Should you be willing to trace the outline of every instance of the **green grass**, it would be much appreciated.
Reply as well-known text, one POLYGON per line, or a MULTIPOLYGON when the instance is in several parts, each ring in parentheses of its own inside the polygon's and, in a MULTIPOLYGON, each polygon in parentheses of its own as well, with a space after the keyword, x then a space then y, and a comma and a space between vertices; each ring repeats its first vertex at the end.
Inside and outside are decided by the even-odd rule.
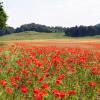
POLYGON ((65 38, 64 33, 46 33, 32 32, 24 32, 20 33, 16 33, 8 35, 2 36, 0 38, 1 41, 5 41, 14 40, 36 40, 39 39, 37 40, 42 39, 65 39, 66 37, 65 38))
POLYGON ((49 33, 35 32, 22 32, 20 33, 15 33, 2 36, 0 36, 0 41, 11 41, 16 40, 14 41, 19 40, 40 40, 55 39, 67 39, 68 41, 68 39, 83 40, 89 40, 94 39, 98 40, 100 37, 100 35, 94 36, 79 37, 70 37, 64 36, 64 33, 49 33))

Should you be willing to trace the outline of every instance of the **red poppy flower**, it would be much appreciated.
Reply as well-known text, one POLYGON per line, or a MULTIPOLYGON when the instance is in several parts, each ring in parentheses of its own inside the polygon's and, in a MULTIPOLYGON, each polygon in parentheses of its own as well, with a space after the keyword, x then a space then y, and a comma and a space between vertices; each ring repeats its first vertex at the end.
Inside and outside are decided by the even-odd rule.
POLYGON ((39 94, 40 92, 40 90, 36 88, 34 88, 33 91, 34 94, 39 94))
POLYGON ((91 87, 95 87, 96 86, 96 82, 89 82, 89 84, 91 87))
POLYGON ((12 88, 6 88, 5 92, 6 90, 6 93, 11 94, 12 94, 13 91, 12 88))
POLYGON ((0 82, 2 86, 6 86, 7 82, 5 80, 1 80, 1 82, 0 82))
POLYGON ((55 83, 56 85, 61 83, 61 80, 57 79, 56 81, 55 79, 55 83))
POLYGON ((40 82, 44 80, 44 77, 41 77, 36 81, 40 82))
POLYGON ((27 87, 25 86, 21 86, 21 89, 22 93, 26 94, 28 91, 27 87))
POLYGON ((48 85, 49 84, 45 83, 43 84, 42 84, 41 88, 46 89, 48 89, 48 85))
POLYGON ((74 90, 69 90, 68 93, 68 95, 75 95, 76 93, 76 91, 74 90))

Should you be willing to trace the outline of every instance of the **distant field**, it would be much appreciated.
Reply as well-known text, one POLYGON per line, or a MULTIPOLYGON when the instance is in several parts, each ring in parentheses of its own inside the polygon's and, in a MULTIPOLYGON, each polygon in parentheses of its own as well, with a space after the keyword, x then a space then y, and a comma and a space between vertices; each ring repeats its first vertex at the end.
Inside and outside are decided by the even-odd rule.
POLYGON ((74 39, 78 40, 76 39, 80 40, 78 39, 84 39, 82 40, 87 39, 92 39, 90 38, 95 39, 96 39, 100 38, 100 36, 89 37, 77 38, 72 38, 64 36, 64 33, 46 33, 32 32, 23 32, 21 33, 16 33, 8 35, 2 36, 0 36, 0 41, 9 41, 16 40, 14 41, 19 40, 38 40, 51 39, 74 39))
POLYGON ((20 33, 16 33, 8 35, 2 36, 0 38, 1 41, 5 41, 14 40, 34 40, 39 39, 37 40, 44 39, 59 39, 66 38, 64 35, 64 33, 46 33, 32 32, 24 32, 20 33))
POLYGON ((13 44, 16 42, 19 43, 23 43, 23 42, 27 44, 27 43, 34 46, 50 46, 65 47, 84 47, 88 48, 86 47, 90 48, 89 47, 91 48, 91 44, 100 43, 99 37, 100 37, 100 36, 88 37, 85 37, 81 38, 83 37, 73 38, 64 36, 64 33, 47 33, 31 32, 23 32, 21 33, 16 33, 8 35, 2 36, 0 38, 0 46, 12 45, 13 44))

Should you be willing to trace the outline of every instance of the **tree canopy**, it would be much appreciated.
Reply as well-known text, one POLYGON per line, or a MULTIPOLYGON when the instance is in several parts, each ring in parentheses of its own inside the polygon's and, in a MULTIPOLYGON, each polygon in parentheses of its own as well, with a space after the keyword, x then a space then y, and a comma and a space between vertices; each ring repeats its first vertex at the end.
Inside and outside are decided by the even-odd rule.
POLYGON ((8 27, 7 25, 4 29, 0 29, 0 36, 9 34, 14 33, 18 33, 22 32, 31 31, 42 32, 51 33, 55 32, 56 33, 60 33, 64 32, 66 28, 58 26, 54 27, 52 27, 44 25, 33 23, 29 23, 31 24, 27 24, 21 25, 22 26, 18 27, 15 29, 12 27, 8 27))
POLYGON ((99 25, 91 26, 84 26, 80 25, 82 26, 78 26, 67 28, 66 27, 65 36, 73 37, 77 37, 90 36, 100 35, 100 25, 98 24, 99 25))
POLYGON ((7 16, 3 8, 3 7, 2 3, 3 4, 0 0, 0 29, 4 28, 6 26, 7 16))

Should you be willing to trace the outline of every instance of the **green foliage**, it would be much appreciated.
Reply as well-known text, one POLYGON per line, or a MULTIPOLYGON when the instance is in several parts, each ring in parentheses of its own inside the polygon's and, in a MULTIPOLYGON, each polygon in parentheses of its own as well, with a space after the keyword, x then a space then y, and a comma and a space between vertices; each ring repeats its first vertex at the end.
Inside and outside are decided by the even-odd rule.
POLYGON ((93 36, 100 35, 100 26, 99 25, 97 26, 77 26, 69 28, 67 28, 65 32, 65 36, 76 37, 90 36, 93 36))
POLYGON ((4 29, 0 30, 0 36, 9 34, 14 33, 27 32, 31 31, 29 32, 34 31, 32 32, 36 31, 34 32, 39 32, 43 33, 41 32, 48 33, 62 33, 66 30, 65 29, 64 27, 58 27, 60 26, 54 27, 52 27, 44 25, 32 23, 30 24, 26 24, 22 25, 19 27, 15 29, 12 27, 7 27, 4 29))
POLYGON ((54 27, 52 27, 44 25, 33 23, 29 23, 31 24, 26 24, 19 26, 21 27, 16 28, 15 32, 17 33, 21 32, 30 31, 43 32, 48 32, 46 33, 55 32, 64 32, 65 28, 63 27, 58 27, 60 26, 54 27))
POLYGON ((13 33, 15 32, 15 29, 12 27, 6 27, 0 30, 0 36, 1 36, 13 33))
POLYGON ((1 1, 0 4, 0 27, 1 29, 5 27, 6 26, 7 16, 3 8, 2 3, 1 1))

